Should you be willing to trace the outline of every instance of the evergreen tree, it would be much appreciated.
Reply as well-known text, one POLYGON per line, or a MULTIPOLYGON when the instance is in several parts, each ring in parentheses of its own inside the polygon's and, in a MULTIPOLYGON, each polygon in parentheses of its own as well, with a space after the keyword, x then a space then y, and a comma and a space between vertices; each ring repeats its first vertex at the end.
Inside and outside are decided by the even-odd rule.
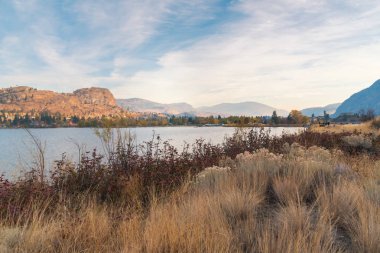
POLYGON ((271 120, 273 124, 277 125, 279 122, 279 118, 276 111, 273 111, 272 117, 271 120))

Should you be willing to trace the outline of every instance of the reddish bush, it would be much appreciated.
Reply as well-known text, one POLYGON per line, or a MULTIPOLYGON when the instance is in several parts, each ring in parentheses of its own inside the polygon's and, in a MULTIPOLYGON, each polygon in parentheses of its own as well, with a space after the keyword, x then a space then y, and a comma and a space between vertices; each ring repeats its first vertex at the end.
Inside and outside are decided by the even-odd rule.
POLYGON ((179 187, 186 178, 197 174, 205 168, 217 165, 222 158, 229 157, 234 158, 239 154, 246 151, 251 152, 264 148, 273 153, 283 153, 285 144, 298 143, 306 147, 319 146, 328 149, 338 148, 351 155, 365 152, 371 155, 378 155, 377 146, 379 139, 375 139, 371 150, 348 146, 344 142, 342 138, 350 134, 344 133, 339 134, 333 133, 317 133, 309 131, 305 131, 298 134, 285 134, 281 136, 275 137, 263 129, 239 129, 233 136, 229 137, 220 145, 213 145, 202 140, 198 140, 192 145, 186 144, 182 151, 179 151, 167 141, 162 141, 158 136, 143 145, 135 145, 131 142, 118 141, 115 148, 107 154, 107 160, 95 150, 82 155, 81 161, 77 164, 68 161, 64 156, 58 161, 46 180, 41 181, 34 169, 16 182, 10 182, 1 175, 0 180, 0 215, 9 219, 17 220, 34 202, 49 200, 47 210, 54 209, 56 203, 63 200, 77 201, 83 198, 94 198, 98 201, 121 205, 133 205, 137 195, 140 202, 147 206, 153 189, 157 193, 167 193, 179 187))

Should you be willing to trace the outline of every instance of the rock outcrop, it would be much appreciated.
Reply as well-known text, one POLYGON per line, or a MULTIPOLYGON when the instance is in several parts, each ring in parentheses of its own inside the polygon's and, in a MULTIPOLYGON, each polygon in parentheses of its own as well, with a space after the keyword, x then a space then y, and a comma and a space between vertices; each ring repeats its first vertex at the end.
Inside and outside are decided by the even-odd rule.
POLYGON ((73 92, 73 94, 77 96, 79 100, 82 104, 89 104, 105 106, 110 106, 114 107, 117 106, 116 103, 115 99, 111 92, 107 89, 103 88, 98 88, 90 87, 92 88, 87 88, 79 89, 73 92))
POLYGON ((90 118, 105 116, 119 116, 124 113, 122 109, 116 105, 115 98, 109 90, 104 88, 89 88, 79 89, 71 93, 61 93, 45 90, 39 90, 25 86, 20 86, 14 87, 0 89, 0 111, 31 113, 31 114, 44 112, 46 111, 52 114, 60 114, 63 116, 74 116, 90 118))

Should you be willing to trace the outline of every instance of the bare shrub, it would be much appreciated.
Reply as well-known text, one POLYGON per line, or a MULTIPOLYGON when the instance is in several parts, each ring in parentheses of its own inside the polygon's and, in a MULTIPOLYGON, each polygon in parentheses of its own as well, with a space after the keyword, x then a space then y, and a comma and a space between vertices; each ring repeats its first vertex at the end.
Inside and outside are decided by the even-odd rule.
POLYGON ((349 135, 351 136, 346 136, 342 138, 343 140, 347 145, 351 147, 358 148, 370 149, 372 146, 372 139, 366 136, 362 135, 349 135))
POLYGON ((371 122, 371 126, 376 129, 380 129, 380 117, 379 117, 375 119, 371 122))
POLYGON ((200 140, 192 146, 188 145, 182 154, 169 144, 155 139, 141 147, 126 144, 118 145, 105 160, 95 152, 84 154, 79 165, 60 160, 50 179, 43 182, 28 180, 11 182, 0 176, 0 205, 1 209, 0 250, 12 252, 380 252, 380 246, 380 191, 379 184, 380 180, 379 163, 374 150, 351 149, 343 144, 342 135, 323 135, 303 133, 299 136, 288 136, 273 138, 263 134, 246 133, 245 137, 226 141, 226 146, 213 146, 200 140), (323 147, 318 147, 319 140, 332 137, 323 147), (244 152, 236 153, 241 148, 244 152))

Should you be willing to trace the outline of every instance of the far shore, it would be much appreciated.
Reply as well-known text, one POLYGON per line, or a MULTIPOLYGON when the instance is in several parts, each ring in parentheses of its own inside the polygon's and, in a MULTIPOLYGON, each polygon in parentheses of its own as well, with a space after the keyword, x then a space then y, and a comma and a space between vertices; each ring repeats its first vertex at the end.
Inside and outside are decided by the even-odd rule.
MULTIPOLYGON (((275 128, 279 127, 284 128, 291 128, 295 127, 299 128, 304 127, 304 128, 308 127, 308 126, 300 124, 285 124, 269 125, 271 124, 263 125, 264 124, 256 125, 246 125, 230 124, 227 124, 223 125, 171 125, 161 126, 163 125, 157 126, 152 125, 142 126, 134 126, 114 127, 110 127, 115 129, 134 128, 147 128, 152 127, 157 128, 178 127, 231 127, 235 128, 237 127, 252 128, 250 127, 257 128, 275 128)), ((90 127, 68 126, 47 126, 45 127, 0 127, 0 131, 2 129, 56 129, 63 128, 67 129, 78 128, 91 128, 89 129, 98 128, 108 128, 106 127, 90 127)))

